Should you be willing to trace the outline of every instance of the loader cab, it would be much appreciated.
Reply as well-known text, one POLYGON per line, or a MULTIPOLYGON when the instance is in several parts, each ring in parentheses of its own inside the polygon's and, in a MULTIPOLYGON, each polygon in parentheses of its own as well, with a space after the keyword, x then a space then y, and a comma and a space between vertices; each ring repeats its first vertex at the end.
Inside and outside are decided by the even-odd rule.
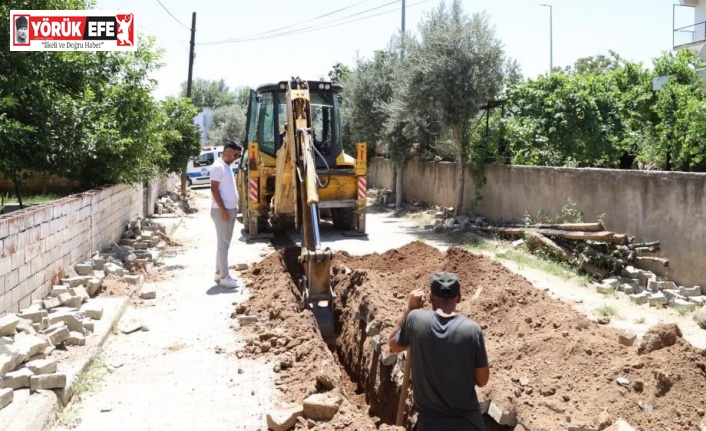
MULTIPOLYGON (((336 158, 342 151, 342 141, 340 127, 340 109, 336 95, 343 89, 340 85, 316 81, 308 81, 311 105, 313 134, 315 147, 321 155, 316 157, 316 168, 331 167, 336 166, 336 158)), ((282 145, 286 124, 286 95, 287 81, 274 84, 268 84, 258 87, 256 91, 257 102, 253 103, 252 97, 248 109, 248 125, 254 132, 252 138, 258 142, 260 151, 273 157, 282 145)))

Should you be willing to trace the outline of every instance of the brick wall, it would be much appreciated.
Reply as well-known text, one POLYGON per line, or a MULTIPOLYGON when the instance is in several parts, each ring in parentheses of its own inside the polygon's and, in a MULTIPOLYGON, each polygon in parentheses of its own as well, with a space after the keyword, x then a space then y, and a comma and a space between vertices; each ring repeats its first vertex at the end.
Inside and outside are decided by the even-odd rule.
MULTIPOLYGON (((42 298, 48 294, 52 284, 58 283, 64 269, 86 259, 119 239, 128 221, 144 214, 144 186, 115 185, 82 193, 0 216, 0 315, 27 307, 33 299, 42 298)), ((155 180, 150 186, 152 194, 157 195, 174 188, 176 180, 175 175, 164 179, 155 180)))

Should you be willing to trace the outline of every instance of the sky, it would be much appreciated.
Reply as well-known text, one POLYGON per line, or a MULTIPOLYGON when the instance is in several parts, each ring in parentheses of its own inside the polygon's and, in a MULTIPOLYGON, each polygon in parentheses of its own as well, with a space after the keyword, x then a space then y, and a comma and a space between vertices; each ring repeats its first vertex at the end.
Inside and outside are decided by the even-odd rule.
MULTIPOLYGON (((189 43, 192 13, 196 12, 195 54, 193 77, 214 80, 224 79, 231 88, 242 86, 255 87, 261 84, 286 80, 293 76, 311 79, 326 77, 334 64, 340 62, 353 68, 357 58, 370 58, 375 51, 387 47, 391 39, 401 28, 402 0, 299 0, 295 2, 283 0, 188 1, 182 0, 97 0, 96 9, 133 11, 138 33, 153 35, 163 52, 163 67, 153 76, 159 83, 154 95, 159 98, 178 95, 181 83, 188 78, 189 43)), ((673 18, 673 0, 461 0, 466 13, 487 12, 508 57, 516 59, 525 77, 534 77, 548 72, 550 61, 550 8, 539 3, 551 4, 554 67, 570 66, 579 58, 616 52, 624 58, 650 66, 653 58, 672 48, 673 18)), ((431 11, 439 6, 441 0, 406 0, 405 17, 406 29, 417 35, 419 25, 431 11)), ((690 8, 676 7, 676 27, 693 24, 693 13, 690 8)))

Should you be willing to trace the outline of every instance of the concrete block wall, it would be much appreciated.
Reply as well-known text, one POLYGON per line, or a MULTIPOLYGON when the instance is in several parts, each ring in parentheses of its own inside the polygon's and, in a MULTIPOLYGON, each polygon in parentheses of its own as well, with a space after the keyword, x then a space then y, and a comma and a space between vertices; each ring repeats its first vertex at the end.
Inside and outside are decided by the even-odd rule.
MULTIPOLYGON (((483 198, 474 212, 493 220, 520 220, 526 212, 534 217, 540 212, 546 216, 553 216, 571 200, 582 213, 585 221, 595 221, 605 213, 606 228, 633 236, 642 241, 661 240, 661 255, 670 259, 669 269, 655 266, 647 268, 684 285, 706 285, 706 246, 706 174, 696 173, 595 169, 486 165, 485 170, 486 183, 481 192, 483 198)), ((455 205, 456 187, 456 164, 451 162, 431 162, 407 161, 404 171, 404 197, 407 202, 420 201, 450 207, 455 205)), ((394 190, 394 174, 388 159, 370 159, 368 183, 394 190)), ((463 214, 469 212, 474 193, 471 171, 467 166, 465 173, 463 214)))
MULTIPOLYGON (((119 239, 129 221, 144 214, 143 186, 115 185, 82 193, 0 216, 0 315, 27 307, 32 300, 45 297, 53 284, 58 284, 64 269, 86 259, 119 239)), ((161 194, 174 186, 175 178, 165 180, 157 180, 151 184, 154 193, 161 194)))

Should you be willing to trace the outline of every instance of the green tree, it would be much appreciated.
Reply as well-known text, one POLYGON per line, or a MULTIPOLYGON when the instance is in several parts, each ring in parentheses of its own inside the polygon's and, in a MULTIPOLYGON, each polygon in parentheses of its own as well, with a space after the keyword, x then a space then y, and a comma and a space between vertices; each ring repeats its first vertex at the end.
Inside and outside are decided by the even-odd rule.
MULTIPOLYGON (((210 80, 199 78, 195 78, 192 83, 192 91, 191 98, 198 111, 201 111, 203 108, 208 107, 215 109, 219 107, 233 104, 239 100, 238 91, 231 91, 224 79, 217 80, 210 80)), ((185 80, 181 85, 180 97, 186 97, 187 83, 185 80)), ((247 96, 245 100, 247 104, 247 96)))
MULTIPOLYGON (((66 52, 12 52, 5 48, 0 54, 0 154, 0 172, 14 183, 15 193, 22 204, 21 183, 24 178, 35 173, 57 170, 57 162, 77 157, 81 154, 80 147, 66 144, 82 138, 84 131, 84 119, 85 105, 81 102, 87 94, 86 88, 91 78, 85 71, 88 65, 84 53, 66 52)), ((31 5, 35 9, 84 9, 84 2, 77 0, 38 0, 31 5)), ((29 7, 26 1, 11 0, 0 4, 0 15, 9 17, 12 9, 25 9, 29 7)), ((0 43, 7 47, 10 43, 10 19, 5 19, 0 24, 0 43)))
POLYGON ((197 114, 195 108, 189 99, 170 97, 161 102, 161 106, 163 122, 161 127, 163 131, 162 137, 165 151, 168 157, 166 164, 166 172, 181 173, 181 194, 186 195, 187 177, 186 169, 189 158, 198 156, 200 149, 200 131, 194 122, 194 118, 197 114))
POLYGON ((457 194, 454 214, 459 214, 463 207, 464 184, 464 153, 469 145, 468 132, 469 121, 477 114, 479 107, 495 97, 500 89, 503 78, 504 53, 486 14, 474 14, 471 18, 464 14, 460 0, 455 0, 449 8, 444 2, 419 25, 420 39, 418 43, 410 43, 410 67, 412 71, 411 85, 416 91, 418 104, 438 116, 442 125, 449 128, 456 149, 457 171, 457 194))
POLYGON ((213 121, 209 129, 209 136, 208 141, 209 145, 219 146, 224 145, 230 140, 240 144, 244 144, 245 137, 246 115, 246 108, 239 104, 232 104, 215 109, 213 115, 213 121))
POLYGON ((340 84, 345 83, 348 79, 351 73, 350 68, 346 65, 342 63, 338 62, 333 65, 331 72, 329 70, 328 76, 331 82, 340 84))

